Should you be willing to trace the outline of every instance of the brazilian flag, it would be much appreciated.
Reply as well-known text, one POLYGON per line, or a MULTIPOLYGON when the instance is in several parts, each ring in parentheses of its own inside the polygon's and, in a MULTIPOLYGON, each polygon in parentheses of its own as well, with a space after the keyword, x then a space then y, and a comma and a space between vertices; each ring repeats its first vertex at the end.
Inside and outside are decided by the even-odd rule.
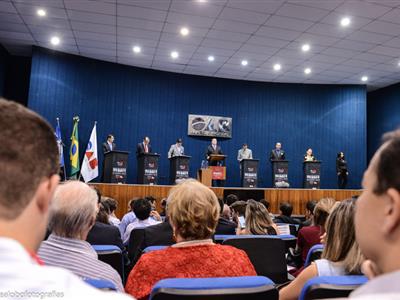
POLYGON ((79 118, 80 117, 76 116, 73 119, 73 129, 71 137, 70 158, 71 169, 70 170, 70 176, 72 177, 76 177, 80 170, 79 153, 79 147, 78 128, 79 118))

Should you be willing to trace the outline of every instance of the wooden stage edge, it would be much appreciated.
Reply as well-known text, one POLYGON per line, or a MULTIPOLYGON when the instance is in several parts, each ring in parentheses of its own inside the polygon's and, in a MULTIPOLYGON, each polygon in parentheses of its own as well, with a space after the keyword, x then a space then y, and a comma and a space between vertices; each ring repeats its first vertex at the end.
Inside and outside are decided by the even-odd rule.
MULTIPOLYGON (((258 191, 263 191, 264 196, 271 204, 271 212, 276 214, 279 213, 279 203, 287 201, 293 205, 293 214, 304 214, 307 201, 312 200, 318 200, 327 197, 331 197, 339 201, 349 198, 355 195, 360 195, 363 190, 345 190, 323 189, 284 189, 262 188, 251 188, 225 187, 217 188, 213 187, 212 189, 218 197, 224 197, 224 190, 236 190, 242 193, 258 191)), ((101 192, 103 196, 111 197, 118 201, 118 206, 116 214, 119 219, 128 211, 128 201, 134 198, 148 196, 153 196, 157 202, 157 209, 160 210, 161 206, 160 204, 162 199, 167 197, 172 185, 147 185, 125 184, 116 184, 94 183, 90 185, 95 187, 101 192)))

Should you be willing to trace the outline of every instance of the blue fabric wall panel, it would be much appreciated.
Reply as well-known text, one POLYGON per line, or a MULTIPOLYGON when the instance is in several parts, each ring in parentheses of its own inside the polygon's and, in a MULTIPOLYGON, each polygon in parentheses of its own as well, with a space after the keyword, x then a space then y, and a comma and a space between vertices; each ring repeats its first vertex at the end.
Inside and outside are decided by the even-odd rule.
POLYGON ((50 52, 42 49, 35 49, 33 55, 29 106, 45 116, 54 124, 56 116, 61 116, 64 139, 70 135, 73 115, 79 115, 81 120, 79 129, 82 150, 86 144, 94 121, 98 120, 98 134, 99 144, 109 132, 114 132, 119 149, 131 151, 128 174, 129 183, 136 182, 136 168, 135 147, 145 134, 151 137, 153 150, 161 154, 160 169, 161 183, 167 183, 169 166, 167 151, 177 137, 183 137, 187 154, 192 156, 191 176, 195 177, 195 171, 199 167, 210 139, 187 136, 188 114, 205 114, 233 117, 233 138, 220 141, 224 152, 228 155, 227 166, 228 186, 239 186, 239 168, 236 159, 237 151, 245 141, 249 144, 256 158, 260 158, 260 186, 271 186, 271 168, 267 158, 276 141, 282 142, 290 161, 290 180, 293 187, 302 187, 302 157, 307 147, 312 147, 318 159, 323 160, 322 179, 324 188, 336 188, 335 159, 337 151, 345 151, 348 157, 351 174, 350 187, 359 187, 361 175, 366 165, 366 92, 363 86, 308 85, 263 83, 212 78, 148 70, 91 60, 86 58, 50 52))
POLYGON ((400 83, 394 85, 368 93, 367 107, 368 129, 368 160, 370 160, 375 152, 381 144, 381 138, 384 133, 400 128, 400 83))

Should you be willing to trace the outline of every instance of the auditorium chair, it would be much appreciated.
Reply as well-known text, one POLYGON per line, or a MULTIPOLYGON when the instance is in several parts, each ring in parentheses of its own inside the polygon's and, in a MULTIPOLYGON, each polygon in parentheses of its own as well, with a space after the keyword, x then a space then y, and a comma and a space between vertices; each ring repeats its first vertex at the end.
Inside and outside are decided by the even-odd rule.
POLYGON ((276 284, 281 284, 288 281, 288 277, 286 260, 285 245, 284 241, 280 238, 276 236, 241 235, 226 239, 223 241, 223 245, 229 245, 245 251, 255 268, 258 276, 265 276, 271 279, 276 284))
POLYGON ((112 291, 117 291, 116 287, 115 286, 111 281, 99 279, 85 278, 84 277, 84 282, 98 289, 112 291))
POLYGON ((344 298, 348 296, 351 292, 360 286, 368 281, 367 277, 359 275, 349 275, 347 276, 322 276, 313 278, 306 282, 302 290, 300 295, 299 300, 311 300, 315 299, 338 298, 344 298))
POLYGON ((143 227, 138 229, 134 229, 131 231, 129 240, 128 245, 128 256, 131 261, 132 265, 134 265, 138 260, 140 258, 141 252, 140 248, 144 238, 144 231, 143 227))
POLYGON ((158 250, 162 250, 170 246, 159 245, 161 246, 149 246, 145 248, 145 249, 141 252, 146 253, 158 250))
POLYGON ((317 244, 313 246, 309 249, 304 265, 304 267, 310 266, 309 265, 315 260, 320 259, 324 248, 324 245, 322 244, 317 244))
POLYGON ((269 278, 258 276, 248 276, 244 277, 232 277, 210 278, 191 278, 165 279, 158 282, 153 288, 150 296, 150 300, 177 300, 196 299, 219 300, 237 300, 241 299, 264 300, 278 300, 278 292, 273 283, 269 278))
POLYGON ((92 246, 97 253, 98 257, 99 260, 104 262, 112 266, 120 275, 123 282, 125 277, 124 274, 124 265, 122 252, 120 248, 114 245, 92 245, 92 246))

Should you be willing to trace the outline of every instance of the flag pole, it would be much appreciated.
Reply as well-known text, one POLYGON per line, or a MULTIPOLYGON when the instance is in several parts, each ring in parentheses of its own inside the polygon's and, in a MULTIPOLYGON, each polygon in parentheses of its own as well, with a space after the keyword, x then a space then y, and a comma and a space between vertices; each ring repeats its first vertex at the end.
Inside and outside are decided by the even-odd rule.
MULTIPOLYGON (((64 159, 63 169, 64 181, 68 180, 66 178, 66 172, 65 161, 64 159)), ((59 121, 59 117, 56 118, 58 129, 59 127, 61 132, 61 130, 59 121)), ((64 142, 63 144, 62 139, 60 139, 61 145, 60 145, 63 149, 63 154, 64 152, 64 142)), ((64 153, 63 156, 64 158, 64 153)))
MULTIPOLYGON (((86 153, 86 148, 85 151, 82 161, 81 166, 79 173, 78 181, 80 181, 81 177, 82 166, 84 162, 84 160, 86 153)), ((94 123, 94 126, 96 126, 97 122, 96 120, 94 123)), ((90 142, 90 137, 92 136, 89 136, 89 141, 87 142, 90 142)))

